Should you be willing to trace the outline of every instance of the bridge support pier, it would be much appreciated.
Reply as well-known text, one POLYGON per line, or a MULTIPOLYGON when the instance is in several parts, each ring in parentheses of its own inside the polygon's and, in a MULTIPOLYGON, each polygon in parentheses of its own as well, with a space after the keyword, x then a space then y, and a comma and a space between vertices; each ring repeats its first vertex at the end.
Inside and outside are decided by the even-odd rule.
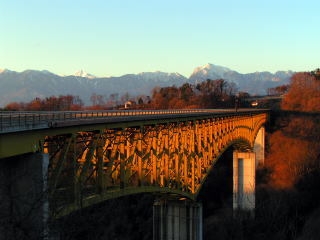
POLYGON ((0 240, 7 239, 46 239, 48 236, 47 230, 48 210, 48 204, 46 191, 47 189, 47 175, 49 159, 47 154, 36 153, 32 154, 27 154, 0 160, 0 180, 1 184, 0 189, 0 240))
POLYGON ((256 137, 254 145, 254 151, 256 154, 256 166, 258 165, 262 165, 264 164, 265 154, 265 128, 263 127, 261 127, 256 137))
POLYGON ((255 153, 249 152, 241 152, 235 151, 233 154, 233 210, 243 210, 250 211, 253 215, 255 207, 255 176, 256 162, 255 153))
POLYGON ((176 240, 180 239, 189 240, 202 240, 202 205, 198 203, 184 198, 179 200, 174 200, 162 199, 156 200, 153 206, 153 240, 176 240))

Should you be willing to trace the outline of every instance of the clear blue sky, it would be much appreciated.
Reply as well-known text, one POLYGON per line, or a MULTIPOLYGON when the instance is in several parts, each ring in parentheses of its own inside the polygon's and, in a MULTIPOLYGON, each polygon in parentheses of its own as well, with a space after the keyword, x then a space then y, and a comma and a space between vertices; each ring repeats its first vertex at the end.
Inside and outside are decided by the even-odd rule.
POLYGON ((118 76, 128 73, 135 73, 153 71, 178 72, 188 77, 195 67, 209 63, 225 66, 242 73, 258 71, 272 71, 283 70, 308 71, 320 67, 320 0, 219 0, 75 0, 0 0, 0 68, 21 71, 28 69, 45 70, 64 75, 69 75, 81 69, 98 76, 118 76))

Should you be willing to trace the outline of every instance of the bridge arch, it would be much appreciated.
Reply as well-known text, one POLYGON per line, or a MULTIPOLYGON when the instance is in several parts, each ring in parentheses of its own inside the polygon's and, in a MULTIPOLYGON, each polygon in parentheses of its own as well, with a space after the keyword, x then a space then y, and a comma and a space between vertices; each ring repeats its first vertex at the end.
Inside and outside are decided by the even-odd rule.
MULTIPOLYGON (((194 195, 194 199, 198 199, 198 197, 204 185, 203 183, 206 182, 208 177, 210 173, 211 173, 216 170, 215 169, 216 164, 226 160, 222 158, 224 155, 228 150, 233 151, 250 152, 252 151, 252 147, 251 144, 248 139, 241 137, 238 138, 233 140, 228 143, 227 144, 225 148, 221 150, 221 151, 213 161, 212 165, 208 168, 208 171, 206 175, 205 175, 199 188, 195 193, 194 195)), ((231 159, 227 159, 228 161, 231 159)), ((231 176, 230 176, 231 178, 233 177, 231 176)))
POLYGON ((191 199, 195 199, 207 175, 214 167, 215 163, 226 149, 233 147, 241 151, 253 151, 255 139, 266 118, 265 114, 250 115, 209 117, 192 120, 187 120, 127 127, 78 132, 74 134, 67 134, 56 136, 48 136, 44 143, 44 151, 50 155, 49 176, 50 202, 55 204, 50 204, 53 214, 57 216, 64 215, 70 212, 108 199, 126 195, 147 192, 153 192, 177 194, 191 199), (64 198, 61 202, 57 201, 63 192, 64 198))

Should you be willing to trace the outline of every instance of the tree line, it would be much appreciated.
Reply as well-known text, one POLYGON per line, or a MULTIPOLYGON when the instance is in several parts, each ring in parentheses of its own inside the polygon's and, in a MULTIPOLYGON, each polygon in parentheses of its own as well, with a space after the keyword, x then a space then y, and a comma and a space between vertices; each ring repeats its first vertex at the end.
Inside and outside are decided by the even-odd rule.
POLYGON ((14 102, 10 103, 5 106, 4 110, 13 111, 63 111, 82 110, 84 105, 84 104, 80 97, 78 96, 66 95, 62 95, 57 97, 55 96, 47 97, 42 99, 40 98, 36 98, 31 101, 26 103, 22 102, 14 102))
POLYGON ((222 79, 213 80, 207 79, 207 80, 197 84, 184 83, 180 88, 175 86, 160 88, 154 88, 152 95, 152 107, 156 109, 168 109, 191 108, 215 108, 234 107, 237 90, 237 88, 235 84, 222 79))

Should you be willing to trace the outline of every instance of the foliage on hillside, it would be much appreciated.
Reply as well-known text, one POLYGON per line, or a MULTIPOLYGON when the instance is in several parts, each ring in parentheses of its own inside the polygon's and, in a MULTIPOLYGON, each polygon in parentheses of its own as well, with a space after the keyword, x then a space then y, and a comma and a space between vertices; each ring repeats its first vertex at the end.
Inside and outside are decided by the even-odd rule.
POLYGON ((282 102, 282 110, 289 110, 309 112, 320 111, 320 81, 319 76, 317 70, 316 72, 306 73, 297 73, 291 78, 291 82, 289 92, 285 96, 282 102))
POLYGON ((319 192, 320 184, 320 97, 320 84, 319 75, 314 72, 309 73, 298 73, 293 76, 289 90, 282 102, 281 107, 283 112, 277 113, 277 118, 273 127, 273 132, 269 134, 268 138, 266 164, 268 182, 267 188, 263 188, 264 195, 263 196, 264 207, 270 211, 275 211, 279 214, 272 220, 279 224, 278 229, 272 236, 271 239, 278 239, 277 236, 281 236, 287 239, 319 239, 318 230, 310 223, 309 214, 314 221, 320 221, 311 213, 320 209, 320 196, 319 192), (276 220, 283 218, 284 224, 276 220))
POLYGON ((309 172, 320 168, 319 158, 320 154, 320 80, 314 72, 309 73, 297 73, 292 78, 290 87, 281 104, 282 110, 288 110, 295 111, 295 114, 285 117, 278 117, 275 128, 278 130, 269 136, 269 154, 266 162, 273 172, 271 178, 273 186, 279 188, 292 188, 303 176, 309 172), (304 112, 299 114, 298 112, 304 112))

